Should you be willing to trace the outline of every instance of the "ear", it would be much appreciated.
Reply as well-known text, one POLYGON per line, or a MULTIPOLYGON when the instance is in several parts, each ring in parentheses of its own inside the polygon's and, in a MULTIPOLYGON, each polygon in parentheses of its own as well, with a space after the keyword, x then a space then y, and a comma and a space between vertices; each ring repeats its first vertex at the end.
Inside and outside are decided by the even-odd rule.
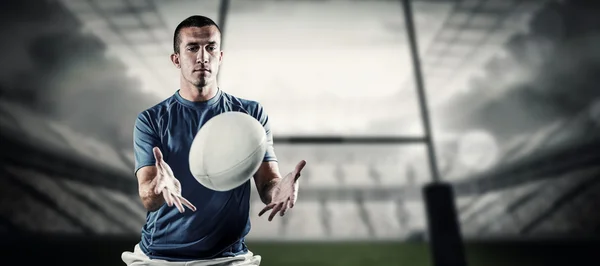
POLYGON ((219 66, 221 64, 223 60, 223 56, 224 54, 222 50, 221 49, 219 56, 219 66))
POLYGON ((170 58, 173 64, 179 69, 180 67, 179 54, 175 53, 171 54, 170 58))

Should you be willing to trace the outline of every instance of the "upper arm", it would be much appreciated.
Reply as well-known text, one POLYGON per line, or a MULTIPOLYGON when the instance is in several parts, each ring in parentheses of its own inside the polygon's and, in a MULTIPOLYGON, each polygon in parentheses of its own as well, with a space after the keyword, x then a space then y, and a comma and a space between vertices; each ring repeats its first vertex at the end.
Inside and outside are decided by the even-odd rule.
MULTIPOLYGON (((277 157, 275 153, 273 137, 273 132, 272 134, 271 126, 268 115, 264 108, 260 103, 256 103, 255 111, 253 115, 263 126, 265 130, 267 137, 267 149, 264 157, 263 162, 277 162, 277 157)), ((263 164, 265 167, 269 164, 263 164)))
POLYGON ((272 130, 268 115, 260 103, 256 103, 256 108, 254 114, 255 118, 262 124, 265 129, 265 132, 267 136, 267 149, 262 163, 254 177, 255 182, 258 188, 262 187, 266 184, 271 180, 275 178, 281 178, 278 166, 277 157, 275 153, 272 130))
POLYGON ((147 166, 154 167, 155 163, 154 155, 152 149, 155 147, 160 147, 160 139, 156 129, 151 122, 145 112, 139 114, 135 122, 133 137, 135 166, 134 173, 139 179, 138 171, 147 166))

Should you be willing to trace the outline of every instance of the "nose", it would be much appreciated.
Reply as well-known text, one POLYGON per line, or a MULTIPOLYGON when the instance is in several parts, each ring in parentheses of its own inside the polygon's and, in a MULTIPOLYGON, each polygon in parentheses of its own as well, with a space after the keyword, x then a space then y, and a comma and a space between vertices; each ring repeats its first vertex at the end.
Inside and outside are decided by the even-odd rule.
POLYGON ((198 55, 197 61, 203 63, 208 63, 208 54, 205 50, 201 50, 201 51, 198 55))

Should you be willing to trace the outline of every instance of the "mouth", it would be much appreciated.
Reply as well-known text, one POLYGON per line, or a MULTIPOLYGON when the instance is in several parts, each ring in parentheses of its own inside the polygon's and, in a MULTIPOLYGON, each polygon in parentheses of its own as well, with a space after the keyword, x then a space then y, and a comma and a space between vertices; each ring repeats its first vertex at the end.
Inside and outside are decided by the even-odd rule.
POLYGON ((194 72, 206 72, 210 73, 211 71, 207 69, 194 69, 194 72))

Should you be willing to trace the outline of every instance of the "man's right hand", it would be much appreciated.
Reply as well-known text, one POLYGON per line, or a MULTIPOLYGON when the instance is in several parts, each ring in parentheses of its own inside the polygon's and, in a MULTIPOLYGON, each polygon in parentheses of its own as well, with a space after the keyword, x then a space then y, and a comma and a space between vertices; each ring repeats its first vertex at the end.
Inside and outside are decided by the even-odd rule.
POLYGON ((171 206, 175 205, 182 214, 185 210, 183 205, 187 206, 191 211, 196 211, 196 207, 181 195, 181 185, 179 181, 175 178, 171 168, 163 159, 163 155, 158 147, 154 147, 153 151, 156 161, 157 174, 156 179, 156 185, 154 191, 157 195, 162 193, 166 203, 171 207, 171 206))

